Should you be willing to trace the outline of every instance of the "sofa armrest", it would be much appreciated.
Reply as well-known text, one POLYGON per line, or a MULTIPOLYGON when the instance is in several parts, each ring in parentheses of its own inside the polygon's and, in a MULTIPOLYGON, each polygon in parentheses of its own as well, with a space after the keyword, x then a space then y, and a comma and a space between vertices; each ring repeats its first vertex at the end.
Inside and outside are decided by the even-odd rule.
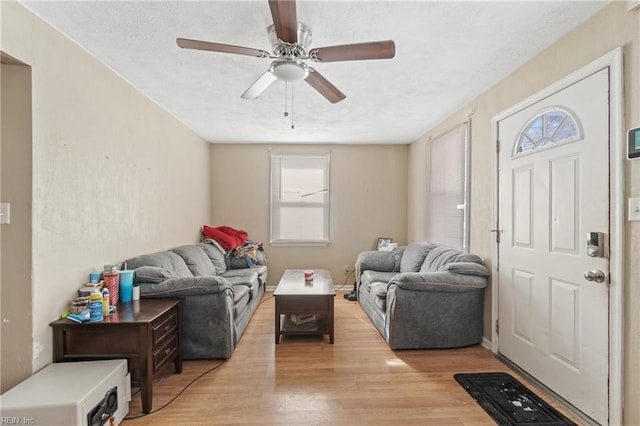
POLYGON ((450 288, 457 287, 461 289, 466 288, 484 288, 488 285, 485 277, 476 275, 468 275, 456 274, 449 272, 441 271, 439 272, 410 272, 400 273, 393 277, 389 282, 389 286, 395 285, 399 288, 418 291, 431 291, 439 287, 440 288, 446 287, 450 288))
POLYGON ((140 290, 141 296, 160 296, 165 297, 188 296, 194 295, 217 294, 226 292, 227 290, 232 291, 232 286, 225 278, 218 276, 197 276, 195 277, 172 278, 156 283, 140 283, 140 290))
POLYGON ((441 348, 452 348, 472 345, 482 342, 484 296, 487 278, 473 275, 461 275, 440 271, 423 273, 415 272, 399 273, 389 281, 386 300, 385 335, 392 349, 441 348))
POLYGON ((392 272, 398 270, 399 262, 396 266, 396 259, 394 256, 394 251, 364 251, 359 254, 356 261, 356 266, 361 273, 367 270, 370 270, 382 272, 392 272))
POLYGON ((471 262, 451 262, 446 264, 443 270, 453 273, 463 275, 474 275, 482 277, 489 277, 489 270, 483 265, 479 263, 471 262))

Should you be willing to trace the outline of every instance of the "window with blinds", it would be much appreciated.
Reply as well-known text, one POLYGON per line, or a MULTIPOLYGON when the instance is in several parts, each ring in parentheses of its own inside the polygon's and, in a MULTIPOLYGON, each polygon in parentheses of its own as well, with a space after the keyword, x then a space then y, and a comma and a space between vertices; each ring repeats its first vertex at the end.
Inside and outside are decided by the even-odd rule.
POLYGON ((330 159, 329 155, 271 155, 271 208, 270 241, 272 245, 325 245, 329 243, 329 203, 330 197, 329 188, 329 170, 330 159))
POLYGON ((428 217, 428 241, 435 243, 468 251, 468 214, 469 210, 468 193, 468 164, 469 122, 455 128, 443 135, 433 140, 430 144, 430 173, 428 217))

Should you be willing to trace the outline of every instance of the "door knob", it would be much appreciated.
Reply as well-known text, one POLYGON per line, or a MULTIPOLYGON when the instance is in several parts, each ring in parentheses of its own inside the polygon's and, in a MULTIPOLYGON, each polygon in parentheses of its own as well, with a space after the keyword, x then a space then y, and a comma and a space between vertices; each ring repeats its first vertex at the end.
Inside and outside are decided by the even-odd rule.
POLYGON ((605 279, 605 275, 603 271, 593 269, 595 270, 585 272, 584 274, 584 278, 588 281, 594 281, 598 283, 602 283, 605 279))

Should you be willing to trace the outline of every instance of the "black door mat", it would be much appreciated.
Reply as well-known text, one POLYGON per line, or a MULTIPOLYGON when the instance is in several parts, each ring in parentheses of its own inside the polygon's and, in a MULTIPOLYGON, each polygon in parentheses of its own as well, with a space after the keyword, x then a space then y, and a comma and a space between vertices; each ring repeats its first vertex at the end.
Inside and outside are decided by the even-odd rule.
POLYGON ((577 425, 556 410, 509 374, 500 372, 493 373, 479 373, 455 374, 454 378, 499 425, 539 425, 556 426, 577 425))

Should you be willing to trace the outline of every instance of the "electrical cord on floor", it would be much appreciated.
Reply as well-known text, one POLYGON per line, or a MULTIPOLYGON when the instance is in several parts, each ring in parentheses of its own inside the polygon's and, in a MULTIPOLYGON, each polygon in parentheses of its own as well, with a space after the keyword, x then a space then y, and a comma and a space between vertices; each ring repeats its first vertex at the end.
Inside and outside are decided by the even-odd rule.
MULTIPOLYGON (((226 358, 218 364, 206 371, 202 373, 185 386, 182 390, 169 401, 159 408, 148 413, 144 413, 139 415, 128 417, 126 417, 122 420, 129 420, 136 419, 150 415, 156 413, 161 410, 165 408, 172 403, 193 384, 201 378, 215 370, 221 366, 226 362, 226 358)), ((132 396, 140 392, 140 391, 135 392, 132 396)))
MULTIPOLYGON (((274 297, 272 294, 271 296, 269 296, 265 298, 264 298, 259 302, 258 306, 259 306, 270 299, 274 297)), ((266 295, 266 292, 265 293, 266 295)))

